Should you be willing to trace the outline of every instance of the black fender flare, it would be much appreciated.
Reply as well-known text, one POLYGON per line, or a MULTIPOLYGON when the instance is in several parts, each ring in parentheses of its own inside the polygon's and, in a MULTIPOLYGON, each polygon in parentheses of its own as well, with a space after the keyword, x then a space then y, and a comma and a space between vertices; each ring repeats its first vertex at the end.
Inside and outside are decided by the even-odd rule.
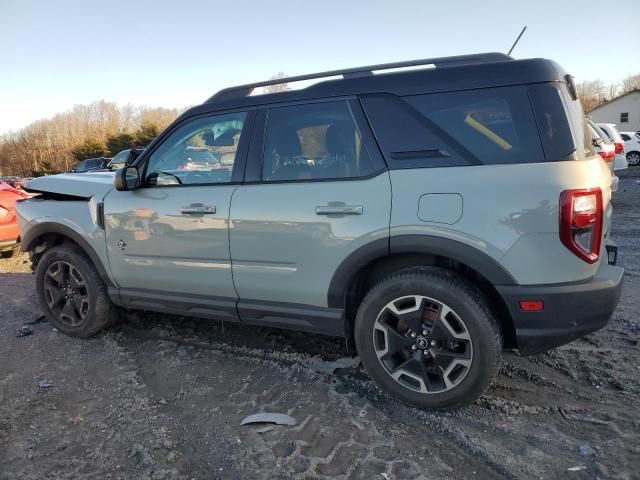
POLYGON ((97 253, 91 245, 78 233, 69 227, 58 223, 50 222, 44 222, 35 225, 27 231, 21 239, 21 251, 28 252, 36 248, 39 238, 48 234, 55 234, 67 238, 76 244, 90 259, 107 287, 113 287, 114 285, 107 273, 97 253))
POLYGON ((407 253, 430 254, 449 258, 465 265, 479 273, 494 285, 517 285, 516 281, 507 270, 487 254, 473 247, 458 241, 441 237, 426 235, 397 235, 371 242, 359 248, 353 252, 343 261, 335 272, 330 283, 327 300, 329 308, 345 308, 345 303, 347 290, 360 269, 373 261, 392 255, 407 253))

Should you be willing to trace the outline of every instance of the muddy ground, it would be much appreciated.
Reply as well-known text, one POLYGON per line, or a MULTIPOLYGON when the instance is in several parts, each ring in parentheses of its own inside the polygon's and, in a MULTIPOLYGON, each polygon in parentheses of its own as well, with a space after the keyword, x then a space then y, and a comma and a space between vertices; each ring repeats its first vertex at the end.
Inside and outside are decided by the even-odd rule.
MULTIPOLYGON (((73 339, 54 331, 48 323, 33 324, 34 335, 17 339, 16 330, 40 315, 34 296, 34 278, 27 273, 0 273, 0 479, 83 478, 137 479, 212 478, 567 478, 640 478, 640 167, 623 178, 615 199, 615 226, 613 236, 620 246, 620 261, 627 269, 622 299, 607 328, 548 353, 527 358, 505 353, 503 366, 491 389, 472 407, 452 413, 431 413, 408 408, 383 395, 359 369, 346 367, 332 374, 329 362, 348 355, 342 341, 269 329, 138 313, 129 314, 115 330, 90 340, 73 339), (287 413, 297 420, 297 426, 239 426, 244 416, 261 411, 287 413), (49 388, 38 387, 41 380, 49 381, 49 388)), ((0 272, 26 271, 23 259, 0 260, 0 272)))

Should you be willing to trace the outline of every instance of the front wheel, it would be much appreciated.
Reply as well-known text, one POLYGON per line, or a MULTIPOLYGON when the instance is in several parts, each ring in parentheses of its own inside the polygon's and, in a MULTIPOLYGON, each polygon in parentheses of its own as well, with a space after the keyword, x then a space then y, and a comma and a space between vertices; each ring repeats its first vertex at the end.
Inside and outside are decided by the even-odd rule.
POLYGON ((117 310, 108 297, 106 288, 95 267, 79 248, 70 244, 63 244, 46 251, 39 260, 36 271, 36 285, 39 301, 43 312, 51 324, 60 331, 70 336, 86 338, 94 335, 113 324, 117 317, 117 310))
POLYGON ((628 164, 631 166, 636 166, 640 164, 640 152, 629 152, 626 157, 628 164))
POLYGON ((427 408, 457 408, 475 402, 489 386, 498 369, 501 359, 502 341, 499 327, 482 294, 471 284, 453 271, 430 267, 392 274, 371 289, 359 307, 355 325, 356 345, 366 371, 384 391, 410 405, 427 408))

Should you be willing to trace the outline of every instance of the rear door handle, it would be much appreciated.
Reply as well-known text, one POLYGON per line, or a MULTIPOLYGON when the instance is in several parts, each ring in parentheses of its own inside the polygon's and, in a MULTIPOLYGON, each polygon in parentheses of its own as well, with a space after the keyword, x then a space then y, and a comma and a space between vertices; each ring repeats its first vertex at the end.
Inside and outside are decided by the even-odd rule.
POLYGON ((326 205, 322 206, 316 206, 316 215, 330 215, 334 214, 343 215, 363 215, 363 205, 326 205))
POLYGON ((194 203, 187 206, 182 207, 179 211, 183 214, 216 214, 216 206, 205 205, 200 203, 194 203))

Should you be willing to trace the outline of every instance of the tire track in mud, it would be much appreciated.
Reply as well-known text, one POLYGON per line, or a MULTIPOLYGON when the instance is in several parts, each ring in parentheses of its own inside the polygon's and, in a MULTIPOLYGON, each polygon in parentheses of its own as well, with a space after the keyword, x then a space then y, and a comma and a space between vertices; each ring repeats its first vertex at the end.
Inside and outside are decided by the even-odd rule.
MULTIPOLYGON (((356 370, 338 377, 318 372, 313 363, 323 361, 303 354, 234 346, 229 343, 198 339, 158 333, 153 330, 123 327, 123 331, 133 339, 146 341, 148 349, 156 342, 161 342, 161 350, 188 348, 192 355, 199 349, 206 353, 198 355, 197 362, 227 363, 231 360, 251 365, 242 369, 254 385, 249 389, 248 381, 233 389, 227 382, 227 401, 247 415, 256 410, 277 411, 279 406, 286 405, 284 411, 296 417, 304 414, 300 424, 282 433, 280 427, 269 432, 253 435, 251 451, 257 453, 256 472, 273 465, 286 466, 286 471, 305 476, 352 478, 365 478, 374 472, 391 474, 397 478, 456 477, 455 466, 463 463, 470 474, 475 471, 494 478, 517 478, 512 473, 486 455, 446 418, 435 414, 428 414, 400 404, 380 393, 362 372, 356 370), (323 401, 311 401, 299 392, 288 395, 281 391, 293 383, 292 393, 300 382, 312 384, 314 397, 323 401), (258 378, 258 374, 245 372, 264 369, 273 370, 267 383, 258 378), (279 395, 269 395, 269 384, 274 381, 279 395), (375 412, 375 418, 361 414, 368 412, 359 405, 369 405, 369 410, 375 412), (384 425, 392 434, 382 434, 376 425, 384 425), (405 434, 414 439, 419 448, 404 439, 405 434), (385 450, 396 453, 387 457, 378 455, 385 450), (413 461, 403 459, 406 454, 419 460, 413 461), (397 447, 399 437, 404 448, 397 447)), ((139 371, 149 370, 152 361, 148 359, 139 371)), ((175 353, 160 353, 173 359, 175 353)), ((233 408, 222 407, 230 415, 233 408)), ((241 417, 238 412, 237 423, 241 417)))

